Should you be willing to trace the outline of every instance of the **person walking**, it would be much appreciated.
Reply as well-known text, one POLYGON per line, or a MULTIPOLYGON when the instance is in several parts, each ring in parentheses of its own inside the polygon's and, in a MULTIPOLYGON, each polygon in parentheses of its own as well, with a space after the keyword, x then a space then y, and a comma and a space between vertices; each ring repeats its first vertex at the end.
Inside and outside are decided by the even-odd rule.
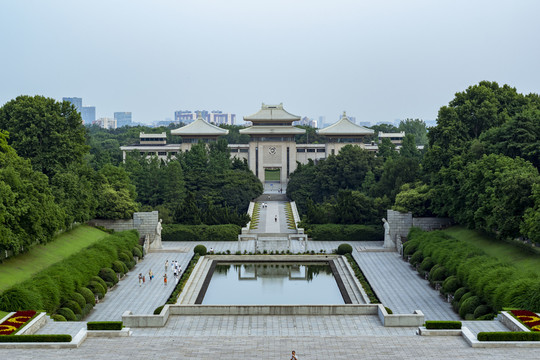
POLYGON ((153 278, 153 273, 151 269, 150 268, 148 275, 149 273, 149 281, 151 282, 153 278))
POLYGON ((165 272, 167 272, 169 263, 168 260, 166 260, 165 265, 165 272))
POLYGON ((277 215, 275 215, 275 222, 277 222, 277 215))
POLYGON ((291 360, 298 360, 298 356, 296 354, 294 350, 292 352, 291 360))
POLYGON ((141 288, 142 284, 142 273, 140 273, 138 277, 139 281, 139 285, 141 288))
POLYGON ((167 284, 167 274, 164 274, 164 286, 168 285, 167 284))

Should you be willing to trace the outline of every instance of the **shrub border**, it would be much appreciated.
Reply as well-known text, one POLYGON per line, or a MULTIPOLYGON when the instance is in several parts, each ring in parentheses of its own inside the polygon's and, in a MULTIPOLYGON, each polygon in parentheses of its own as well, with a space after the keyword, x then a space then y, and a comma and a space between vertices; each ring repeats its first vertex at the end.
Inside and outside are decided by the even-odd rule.
POLYGON ((92 322, 88 322, 87 325, 87 330, 122 330, 123 326, 123 322, 121 321, 96 321, 92 322))

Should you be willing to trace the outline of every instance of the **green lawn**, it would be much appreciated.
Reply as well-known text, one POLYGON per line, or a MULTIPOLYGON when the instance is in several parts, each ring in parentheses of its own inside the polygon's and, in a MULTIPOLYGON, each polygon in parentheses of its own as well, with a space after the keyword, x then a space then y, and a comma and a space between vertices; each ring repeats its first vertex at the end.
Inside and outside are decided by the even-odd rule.
POLYGON ((457 239, 466 241, 480 248, 489 255, 497 258, 503 261, 508 262, 520 269, 534 272, 540 275, 540 255, 531 253, 525 250, 482 233, 459 226, 454 227, 443 230, 443 232, 457 239))
POLYGON ((9 314, 8 312, 0 311, 0 320, 4 318, 7 314, 9 314))
POLYGON ((7 260, 0 265, 0 293, 15 284, 23 281, 29 278, 34 274, 96 242, 109 234, 92 227, 85 225, 80 225, 72 230, 61 234, 48 244, 35 246, 28 252, 7 260))

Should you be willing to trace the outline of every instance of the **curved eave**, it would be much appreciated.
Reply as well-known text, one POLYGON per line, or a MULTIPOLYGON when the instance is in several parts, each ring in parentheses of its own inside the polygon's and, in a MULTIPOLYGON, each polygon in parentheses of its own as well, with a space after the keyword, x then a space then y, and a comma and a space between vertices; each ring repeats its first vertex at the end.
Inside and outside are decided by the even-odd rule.
POLYGON ((253 126, 248 128, 239 130, 240 134, 257 135, 263 135, 267 134, 274 135, 290 135, 305 134, 306 130, 291 126, 278 126, 274 127, 268 126, 253 126))
POLYGON ((229 132, 229 130, 221 128, 207 122, 202 119, 198 119, 192 123, 183 127, 176 129, 171 130, 171 135, 182 136, 218 136, 227 135, 229 132))
POLYGON ((356 125, 346 118, 342 118, 341 120, 323 129, 317 130, 317 134, 327 136, 343 136, 341 137, 350 136, 365 136, 374 134, 374 130, 366 128, 362 126, 356 125))
POLYGON ((289 121, 300 121, 302 117, 291 114, 285 110, 281 109, 261 109, 256 113, 242 118, 246 121, 274 121, 278 122, 289 121))

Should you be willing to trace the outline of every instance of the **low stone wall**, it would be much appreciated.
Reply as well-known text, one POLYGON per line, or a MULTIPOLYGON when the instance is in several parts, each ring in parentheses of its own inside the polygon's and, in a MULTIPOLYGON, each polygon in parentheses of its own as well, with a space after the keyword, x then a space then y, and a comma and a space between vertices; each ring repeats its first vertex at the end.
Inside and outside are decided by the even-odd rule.
POLYGON ((378 304, 378 313, 379 318, 385 327, 418 327, 424 324, 424 320, 425 316, 420 310, 416 310, 411 314, 388 314, 385 308, 382 304, 378 304))
POLYGON ((21 330, 14 335, 30 335, 34 334, 38 331, 44 326, 45 326, 48 320, 48 318, 45 312, 41 312, 43 313, 38 314, 34 319, 21 330))
POLYGON ((135 315, 130 311, 125 311, 122 316, 123 325, 127 327, 142 327, 140 328, 149 327, 164 327, 169 317, 169 309, 170 305, 166 305, 163 309, 159 315, 135 315))
POLYGON ((521 323, 506 311, 502 311, 497 317, 499 321, 511 331, 519 332, 524 331, 530 331, 526 326, 521 323))
POLYGON ((412 314, 388 314, 382 304, 358 304, 336 305, 195 305, 187 304, 185 305, 175 304, 173 305, 165 305, 162 311, 159 315, 133 315, 131 311, 126 311, 122 316, 122 320, 125 326, 134 327, 163 327, 167 323, 169 316, 176 315, 182 315, 186 316, 190 315, 205 316, 229 315, 238 316, 244 315, 249 316, 270 316, 274 315, 311 316, 348 315, 356 316, 365 315, 378 315, 381 321, 385 327, 416 327, 421 326, 424 322, 424 314, 420 311, 416 311, 412 314))
POLYGON ((250 315, 254 316, 275 315, 313 315, 317 316, 332 315, 376 315, 378 306, 370 304, 350 304, 348 305, 171 305, 169 309, 171 315, 250 315))
POLYGON ((132 219, 109 220, 101 219, 94 219, 88 222, 89 225, 95 226, 99 226, 116 231, 123 231, 135 229, 139 232, 140 237, 148 239, 151 249, 156 247, 151 245, 154 241, 159 240, 159 248, 161 247, 160 243, 161 239, 156 236, 156 229, 159 219, 159 211, 153 211, 151 212, 135 212, 132 219))
POLYGON ((416 218, 413 217, 413 227, 418 227, 425 231, 430 231, 445 228, 453 224, 453 220, 449 218, 426 217, 416 218))
POLYGON ((418 227, 425 231, 430 231, 445 228, 453 224, 453 220, 449 218, 427 217, 423 217, 417 218, 413 217, 411 212, 403 213, 392 210, 387 210, 387 220, 390 226, 390 234, 396 245, 396 249, 400 252, 401 244, 401 237, 406 237, 412 227, 418 227))

